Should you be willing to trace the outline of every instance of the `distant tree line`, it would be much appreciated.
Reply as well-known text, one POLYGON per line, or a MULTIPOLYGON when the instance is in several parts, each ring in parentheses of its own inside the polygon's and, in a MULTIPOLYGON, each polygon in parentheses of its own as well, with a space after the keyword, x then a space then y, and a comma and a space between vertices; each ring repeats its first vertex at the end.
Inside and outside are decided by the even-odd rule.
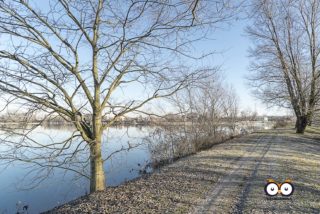
MULTIPOLYGON (((200 122, 204 120, 210 120, 209 115, 205 114, 192 113, 178 114, 169 113, 161 116, 146 116, 144 115, 128 117, 122 117, 117 120, 113 125, 155 125, 168 122, 200 122)), ((11 113, 11 114, 0 115, 0 123, 18 123, 25 124, 40 123, 40 125, 46 125, 50 124, 55 125, 68 124, 72 125, 72 123, 66 120, 58 115, 49 117, 39 116, 34 115, 28 116, 28 114, 20 113, 11 113)), ((219 117, 219 122, 224 123, 232 123, 240 121, 264 121, 266 116, 259 116, 254 112, 246 112, 242 111, 242 112, 234 117, 230 117, 226 115, 219 117)), ((268 121, 287 120, 293 119, 289 116, 267 116, 268 121)), ((92 119, 92 115, 82 115, 84 121, 88 121, 89 124, 92 119)), ((107 124, 112 119, 104 118, 103 117, 102 122, 107 124)))

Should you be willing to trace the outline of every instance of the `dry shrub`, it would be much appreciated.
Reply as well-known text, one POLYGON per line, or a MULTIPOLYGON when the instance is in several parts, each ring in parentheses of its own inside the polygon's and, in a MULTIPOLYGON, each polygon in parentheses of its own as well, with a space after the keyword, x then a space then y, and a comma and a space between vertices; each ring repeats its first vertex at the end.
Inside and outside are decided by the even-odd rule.
POLYGON ((289 122, 285 120, 277 120, 273 127, 274 129, 279 128, 287 127, 289 124, 289 122))
POLYGON ((212 137, 207 136, 194 140, 193 142, 195 150, 195 152, 208 149, 212 147, 214 145, 223 142, 227 139, 229 139, 234 136, 228 136, 224 134, 220 133, 218 133, 214 136, 210 136, 212 137))

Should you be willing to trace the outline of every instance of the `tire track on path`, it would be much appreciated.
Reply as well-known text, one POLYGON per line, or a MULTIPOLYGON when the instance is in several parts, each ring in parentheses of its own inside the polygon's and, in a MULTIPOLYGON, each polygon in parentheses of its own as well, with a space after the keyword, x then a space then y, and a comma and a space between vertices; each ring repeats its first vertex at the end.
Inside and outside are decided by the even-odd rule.
MULTIPOLYGON (((232 211, 237 207, 241 208, 245 202, 246 199, 238 198, 240 194, 240 196, 245 198, 245 195, 249 193, 250 187, 250 181, 255 175, 263 158, 270 148, 271 144, 269 143, 271 136, 264 135, 257 138, 250 142, 248 151, 242 156, 236 159, 237 160, 233 163, 234 165, 233 170, 225 176, 221 177, 218 181, 209 192, 207 197, 204 202, 195 208, 191 213, 226 213, 226 210, 232 211), (258 159, 258 162, 252 160, 253 158, 258 159), (245 181, 249 176, 249 179, 246 183, 245 181), (242 191, 243 197, 241 195, 241 190, 245 189, 242 191), (237 204, 236 201, 240 201, 241 201, 237 204), (243 187, 243 182, 245 184, 243 187)), ((245 147, 242 149, 246 149, 245 147)))
MULTIPOLYGON (((272 145, 272 139, 275 137, 273 136, 265 142, 266 144, 262 151, 262 155, 255 164, 255 165, 251 174, 245 183, 243 190, 240 196, 240 199, 236 205, 235 204, 236 208, 233 212, 238 214, 243 213, 244 207, 246 203, 250 192, 252 187, 253 181, 258 180, 256 179, 258 170, 266 155, 270 149, 272 145)), ((271 174, 271 169, 269 166, 269 174, 271 174)))

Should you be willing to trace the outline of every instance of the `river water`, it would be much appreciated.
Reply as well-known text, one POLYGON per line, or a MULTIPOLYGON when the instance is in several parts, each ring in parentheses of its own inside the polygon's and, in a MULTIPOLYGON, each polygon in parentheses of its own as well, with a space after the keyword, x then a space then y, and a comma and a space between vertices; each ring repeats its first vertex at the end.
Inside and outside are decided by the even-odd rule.
MULTIPOLYGON (((52 208, 60 204, 65 203, 89 192, 89 181, 83 177, 76 180, 73 173, 69 173, 65 174, 64 171, 57 169, 45 180, 31 189, 25 190, 29 178, 27 175, 30 169, 30 165, 25 163, 15 163, 8 165, 1 165, 0 159, 0 214, 12 213, 16 213, 26 205, 28 206, 28 213, 38 213, 52 208)), ((144 137, 148 136, 152 128, 146 127, 126 127, 120 128, 112 127, 107 131, 105 139, 108 141, 103 149, 104 153, 104 157, 108 157, 110 154, 123 148, 128 148, 128 142, 133 148, 115 153, 105 163, 104 167, 106 172, 107 178, 106 182, 108 186, 115 186, 132 179, 139 177, 141 172, 150 161, 150 150, 147 143, 144 143, 144 137)), ((73 130, 69 128, 42 128, 37 129, 33 138, 40 141, 46 140, 46 136, 63 138, 65 136, 69 136, 73 130)), ((147 168, 147 172, 153 169, 147 168)))

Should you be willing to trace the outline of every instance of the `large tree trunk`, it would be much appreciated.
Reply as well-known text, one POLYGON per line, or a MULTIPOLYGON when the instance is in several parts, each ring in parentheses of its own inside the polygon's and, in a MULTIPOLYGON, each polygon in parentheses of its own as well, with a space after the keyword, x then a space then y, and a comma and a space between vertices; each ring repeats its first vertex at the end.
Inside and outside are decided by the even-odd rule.
POLYGON ((102 145, 102 131, 101 127, 102 125, 101 118, 101 114, 97 113, 99 114, 94 115, 93 123, 94 122, 93 128, 95 139, 95 140, 90 146, 90 159, 91 173, 90 188, 90 192, 101 191, 105 190, 106 185, 105 184, 105 175, 104 171, 101 147, 102 145))
POLYGON ((305 115, 303 116, 297 116, 296 125, 296 133, 303 134, 305 130, 308 123, 307 116, 305 115))
POLYGON ((91 171, 90 188, 90 192, 92 193, 96 191, 101 191, 105 190, 105 175, 103 166, 103 162, 101 154, 101 142, 99 143, 95 142, 94 145, 91 146, 90 153, 91 151, 90 159, 91 171))

